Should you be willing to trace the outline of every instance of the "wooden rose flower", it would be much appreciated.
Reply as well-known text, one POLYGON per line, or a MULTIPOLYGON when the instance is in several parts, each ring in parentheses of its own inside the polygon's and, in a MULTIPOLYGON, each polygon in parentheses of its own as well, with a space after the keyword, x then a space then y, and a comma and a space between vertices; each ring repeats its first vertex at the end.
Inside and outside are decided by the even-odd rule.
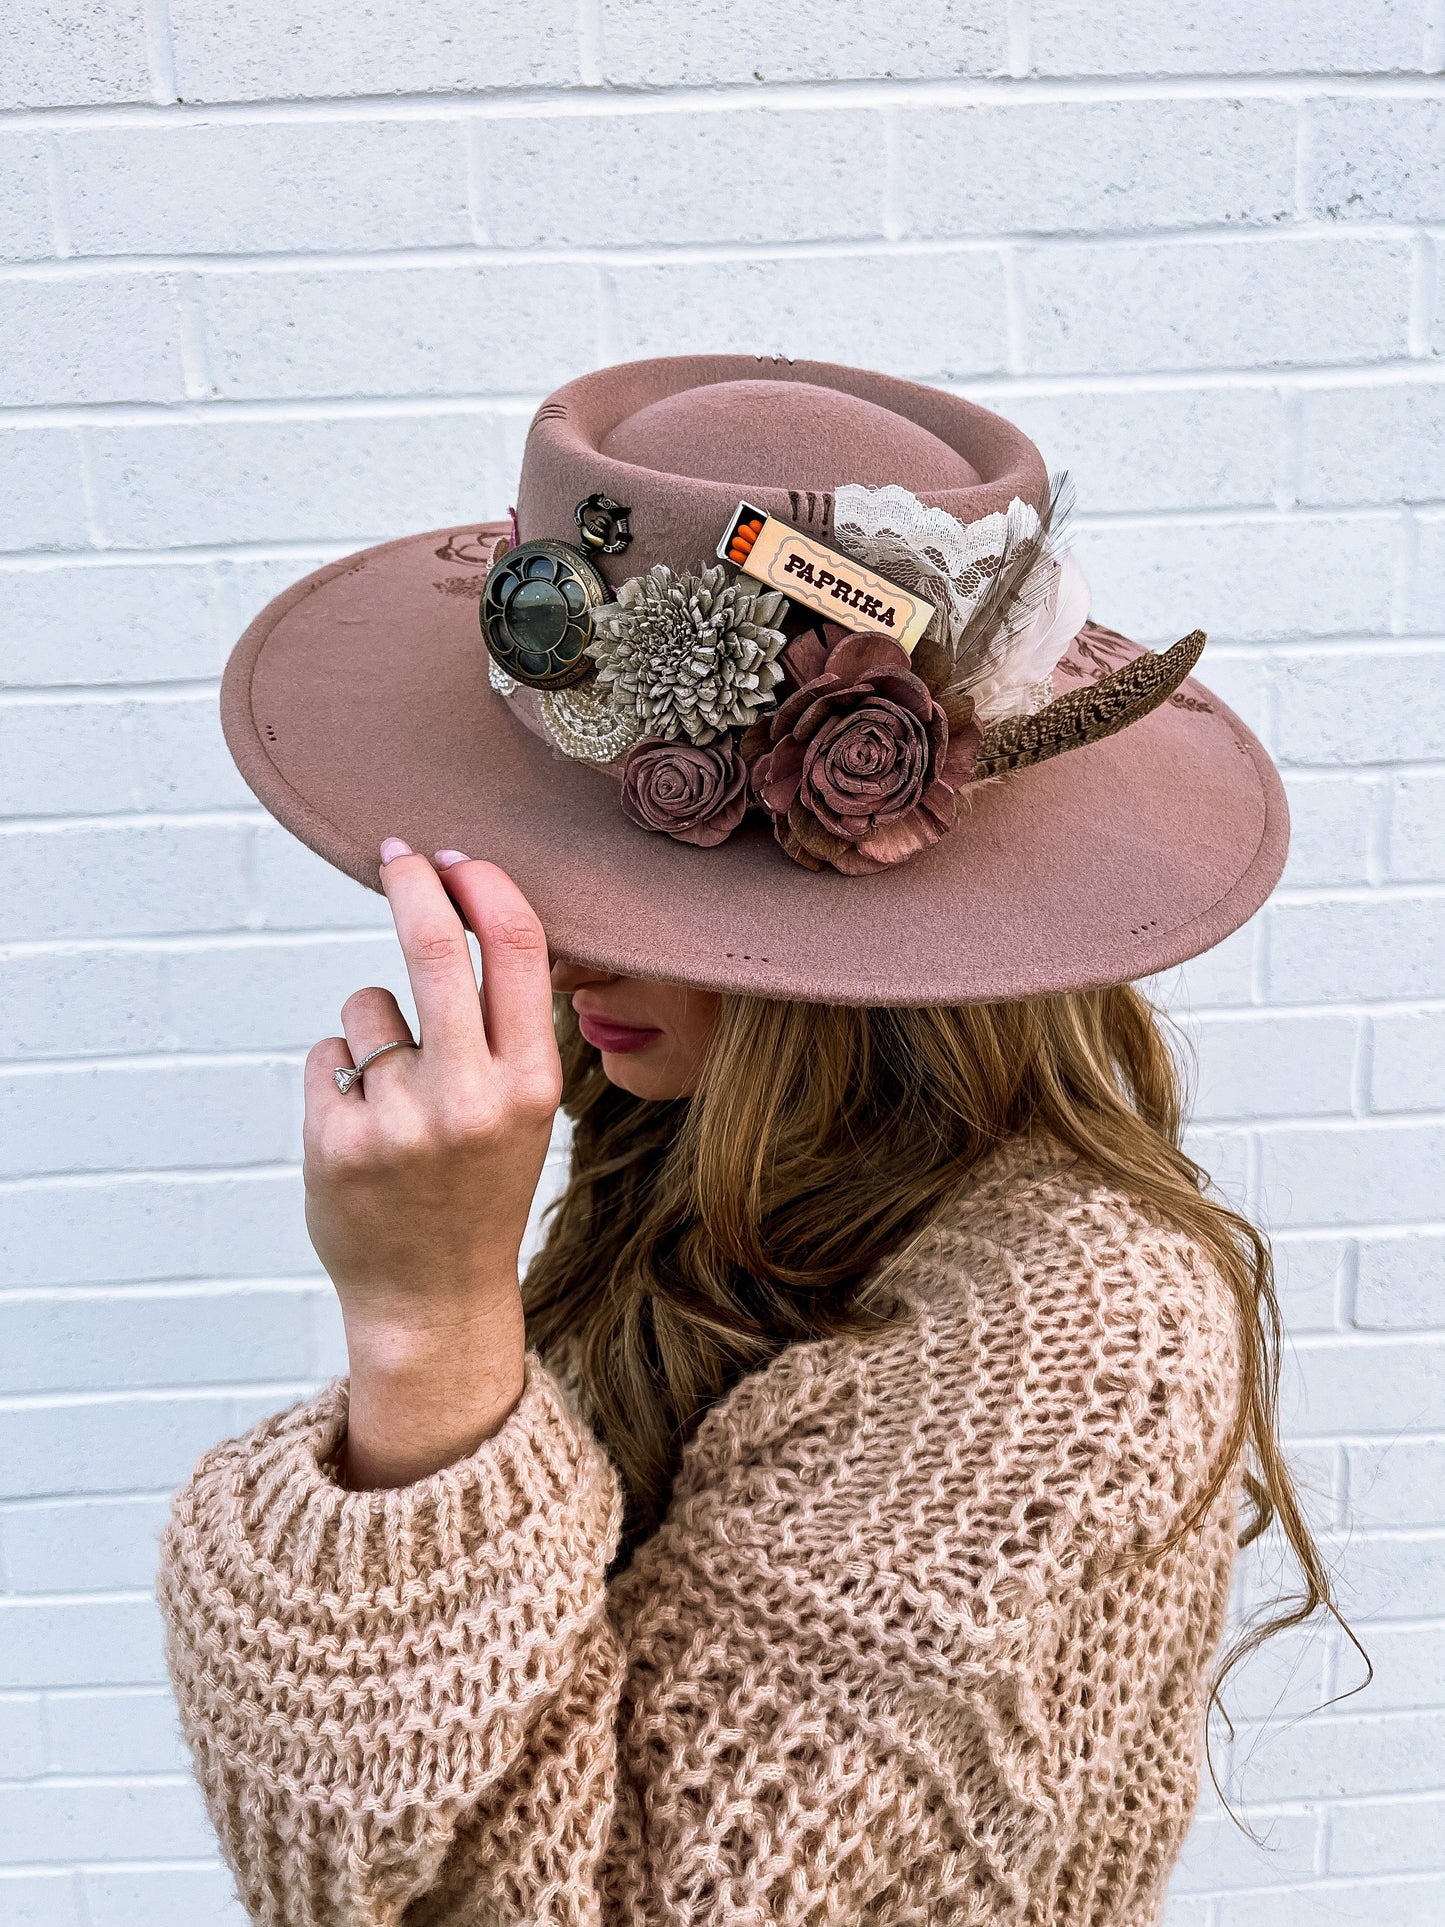
POLYGON ((707 848, 721 844, 741 822, 747 806, 747 767, 739 754, 735 738, 728 735, 706 745, 646 736, 633 747, 624 766, 621 802, 624 813, 642 827, 668 835, 681 842, 707 848))
POLYGON ((831 868, 850 875, 870 874, 905 860, 933 844, 954 824, 957 792, 970 778, 976 737, 968 703, 955 707, 953 723, 897 643, 877 635, 849 634, 825 653, 821 644, 795 643, 789 657, 801 683, 766 721, 757 723, 742 740, 755 796, 772 817, 776 839, 788 855, 808 869, 831 868))

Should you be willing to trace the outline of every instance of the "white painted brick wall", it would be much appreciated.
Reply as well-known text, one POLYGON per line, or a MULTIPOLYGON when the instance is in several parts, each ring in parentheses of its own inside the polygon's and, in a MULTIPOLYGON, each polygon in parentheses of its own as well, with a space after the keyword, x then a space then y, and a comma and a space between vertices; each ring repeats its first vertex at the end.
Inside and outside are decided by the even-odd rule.
MULTIPOLYGON (((219 666, 250 613, 296 575, 363 541, 505 509, 534 403, 569 374, 625 355, 720 347, 857 359, 997 401, 1077 478, 1080 546, 1103 615, 1151 642, 1208 626, 1211 677, 1282 761, 1297 827, 1287 884, 1256 924, 1164 985, 1196 1049, 1199 1151, 1275 1232, 1291 1336, 1285 1418, 1320 1528, 1378 1670, 1369 1692, 1337 1633, 1284 1640, 1241 1680, 1225 1764, 1272 1848, 1253 1847, 1207 1799, 1171 1898, 1173 1927, 1424 1927, 1445 1917, 1445 613, 1445 1, 896 0, 889 8, 667 0, 321 0, 280 17, 264 0, 44 0, 0 27, 0 1545, 0 1919, 29 1927, 199 1927, 238 1920, 178 1750, 149 1590, 164 1499, 205 1445, 314 1384, 341 1359, 336 1310, 303 1237, 296 1166, 300 1059, 354 986, 401 976, 381 907, 269 825, 230 770, 214 715, 219 666)), ((1267 1555, 1247 1562, 1241 1595, 1268 1594, 1267 1555)))

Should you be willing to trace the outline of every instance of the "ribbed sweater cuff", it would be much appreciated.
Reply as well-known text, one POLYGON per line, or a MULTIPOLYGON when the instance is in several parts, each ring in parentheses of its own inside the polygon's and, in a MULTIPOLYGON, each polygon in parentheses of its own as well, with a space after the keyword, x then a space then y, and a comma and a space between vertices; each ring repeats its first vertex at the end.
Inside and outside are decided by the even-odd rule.
POLYGON ((340 1485, 335 1469, 347 1422, 347 1386, 337 1380, 313 1399, 218 1448, 202 1461, 192 1490, 208 1512, 218 1504, 225 1518, 224 1537, 235 1560, 268 1592, 325 1594, 345 1601, 431 1589, 442 1576, 462 1566, 472 1598, 489 1573, 514 1581, 518 1562, 608 1563, 615 1480, 594 1438, 572 1415, 550 1375, 534 1357, 528 1359, 523 1397, 499 1431, 464 1459, 406 1487, 356 1492, 340 1485))
POLYGON ((471 1788, 501 1769, 509 1744, 504 1731, 561 1688, 592 1628, 605 1611, 605 1571, 616 1541, 619 1509, 616 1479, 594 1438, 572 1416, 547 1371, 530 1358, 523 1398, 499 1432, 469 1457, 407 1488, 352 1492, 338 1485, 331 1467, 346 1421, 346 1389, 341 1384, 208 1454, 178 1499, 166 1540, 161 1590, 169 1630, 172 1672, 188 1723, 227 1728, 225 1752, 273 1785, 324 1798, 361 1783, 387 1808, 471 1788), (403 1793, 390 1757, 400 1745, 413 1757, 403 1793))

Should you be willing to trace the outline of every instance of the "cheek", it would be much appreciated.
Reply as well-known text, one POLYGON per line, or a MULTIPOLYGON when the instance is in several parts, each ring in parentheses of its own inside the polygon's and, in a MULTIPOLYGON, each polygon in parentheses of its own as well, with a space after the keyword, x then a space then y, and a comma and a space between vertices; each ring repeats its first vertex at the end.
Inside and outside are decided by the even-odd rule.
POLYGON ((720 1014, 721 1000, 715 993, 678 990, 666 1008, 653 1007, 652 1018, 664 1031, 664 1037, 650 1049, 637 1054, 604 1057, 604 1068, 611 1081, 636 1096, 664 1101, 692 1095, 720 1014))
POLYGON ((718 1024, 722 1000, 714 993, 697 991, 688 994, 680 1005, 673 1022, 669 1027, 678 1047, 678 1055, 687 1057, 694 1068, 699 1067, 718 1024))

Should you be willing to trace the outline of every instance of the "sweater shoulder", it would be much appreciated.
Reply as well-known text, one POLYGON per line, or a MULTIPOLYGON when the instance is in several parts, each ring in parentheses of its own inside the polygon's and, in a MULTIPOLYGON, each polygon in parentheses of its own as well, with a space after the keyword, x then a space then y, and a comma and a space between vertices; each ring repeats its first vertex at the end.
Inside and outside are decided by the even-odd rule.
POLYGON ((678 1498, 704 1510, 733 1501, 734 1524, 760 1547, 781 1539, 827 1565, 908 1574, 923 1594, 952 1597, 968 1614, 987 1619, 1024 1596, 1052 1593, 1091 1566, 1170 1537, 1214 1481, 1233 1426, 1238 1380, 1232 1301, 1217 1269, 1199 1246, 1051 1147, 1011 1146, 991 1160, 890 1272, 904 1308, 886 1327, 860 1337, 795 1347, 742 1385, 705 1421, 685 1463, 678 1498))
POLYGON ((1178 1346, 1233 1362, 1236 1313, 1216 1260, 1196 1237, 1146 1208, 1139 1200, 1048 1140, 1003 1146, 960 1191, 901 1262, 900 1275, 920 1300, 968 1321, 1021 1296, 1049 1309, 1056 1334, 1084 1331, 1144 1361, 1160 1320, 1183 1319, 1178 1346))
POLYGON ((1047 1479, 1074 1493, 1081 1511, 1123 1531, 1129 1519, 1167 1535, 1213 1477, 1233 1426, 1239 1389, 1238 1320, 1232 1295, 1214 1257, 1199 1241, 1060 1149, 1048 1145, 1011 1147, 942 1214, 907 1262, 922 1332, 933 1330, 943 1359, 939 1371, 978 1406, 980 1436, 1016 1440, 1016 1472, 1025 1480, 1047 1479), (1117 1512, 1120 1493, 1128 1492, 1130 1512, 1117 1512))

